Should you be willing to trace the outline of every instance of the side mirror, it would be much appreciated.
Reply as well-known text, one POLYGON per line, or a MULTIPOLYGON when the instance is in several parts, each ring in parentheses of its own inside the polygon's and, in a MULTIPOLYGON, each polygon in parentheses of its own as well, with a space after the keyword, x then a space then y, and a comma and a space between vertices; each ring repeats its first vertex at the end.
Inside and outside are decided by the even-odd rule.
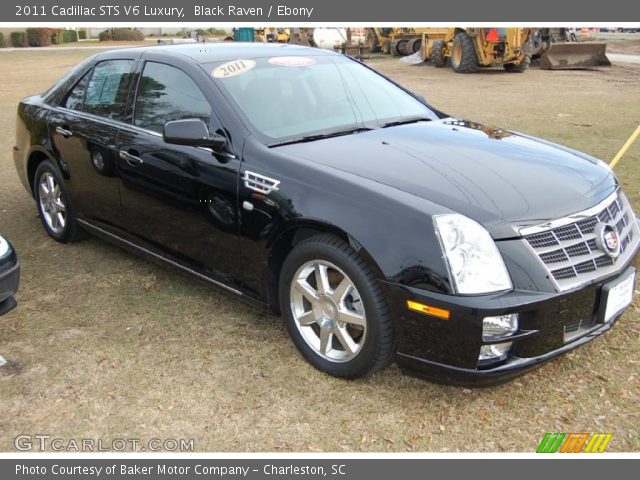
POLYGON ((184 119, 167 122, 164 126, 163 133, 163 138, 166 143, 189 146, 204 147, 208 147, 214 150, 220 150, 226 143, 226 139, 224 136, 217 134, 210 135, 207 125, 201 119, 184 119))

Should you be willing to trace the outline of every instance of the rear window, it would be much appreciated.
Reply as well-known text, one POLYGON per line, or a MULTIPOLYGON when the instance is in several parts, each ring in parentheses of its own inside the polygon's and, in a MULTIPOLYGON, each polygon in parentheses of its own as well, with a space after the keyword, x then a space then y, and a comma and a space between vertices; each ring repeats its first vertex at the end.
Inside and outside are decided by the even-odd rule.
POLYGON ((69 92, 65 100, 62 105, 64 107, 73 110, 82 110, 85 94, 91 75, 90 71, 81 78, 69 92))
POLYGON ((119 120, 124 120, 128 92, 131 79, 131 74, 134 62, 131 60, 112 60, 99 63, 95 67, 90 81, 88 85, 83 106, 83 111, 103 117, 119 120))

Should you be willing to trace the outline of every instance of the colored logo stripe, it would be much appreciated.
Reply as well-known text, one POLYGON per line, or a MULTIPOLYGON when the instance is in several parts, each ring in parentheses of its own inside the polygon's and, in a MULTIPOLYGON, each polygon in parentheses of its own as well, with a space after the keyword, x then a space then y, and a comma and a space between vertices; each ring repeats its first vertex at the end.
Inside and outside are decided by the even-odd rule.
POLYGON ((610 441, 612 437, 611 433, 607 434, 604 433, 600 434, 593 434, 590 440, 585 449, 585 453, 602 453, 610 441))
POLYGON ((536 453, 555 453, 558 449, 566 434, 564 433, 546 433, 543 439, 539 445, 536 453))
POLYGON ((567 436, 567 438, 560 449, 560 453, 579 453, 589 437, 589 433, 572 433, 567 436))
POLYGON ((536 451, 538 453, 579 453, 583 451, 585 453, 603 453, 611 439, 613 434, 609 433, 594 433, 592 434, 584 432, 577 433, 551 432, 547 432, 544 436, 536 451))

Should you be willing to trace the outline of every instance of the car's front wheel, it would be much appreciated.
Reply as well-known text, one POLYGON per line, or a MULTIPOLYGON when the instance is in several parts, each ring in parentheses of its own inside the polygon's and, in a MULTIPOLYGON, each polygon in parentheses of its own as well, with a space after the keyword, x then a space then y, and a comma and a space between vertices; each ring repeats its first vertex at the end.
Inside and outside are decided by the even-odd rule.
POLYGON ((379 283, 363 260, 346 242, 332 235, 318 235, 300 242, 287 257, 283 266, 280 284, 280 301, 288 330, 295 344, 304 357, 317 368, 334 376, 346 378, 358 378, 377 371, 388 364, 394 352, 395 340, 393 325, 386 298, 379 283))
POLYGON ((48 159, 39 164, 35 174, 33 190, 40 218, 47 233, 54 239, 60 242, 67 243, 79 239, 81 233, 76 221, 71 203, 59 171, 48 159))

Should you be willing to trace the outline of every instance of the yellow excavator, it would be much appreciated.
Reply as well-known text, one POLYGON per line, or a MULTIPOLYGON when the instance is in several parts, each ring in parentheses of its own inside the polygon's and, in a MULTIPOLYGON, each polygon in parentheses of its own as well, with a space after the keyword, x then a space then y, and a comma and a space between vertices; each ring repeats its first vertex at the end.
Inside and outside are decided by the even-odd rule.
POLYGON ((420 48, 420 56, 423 61, 431 60, 435 67, 445 67, 449 62, 456 73, 473 73, 482 67, 497 66, 502 66, 507 72, 523 73, 529 66, 531 57, 527 49, 527 44, 531 29, 524 28, 433 28, 422 33, 420 48))

